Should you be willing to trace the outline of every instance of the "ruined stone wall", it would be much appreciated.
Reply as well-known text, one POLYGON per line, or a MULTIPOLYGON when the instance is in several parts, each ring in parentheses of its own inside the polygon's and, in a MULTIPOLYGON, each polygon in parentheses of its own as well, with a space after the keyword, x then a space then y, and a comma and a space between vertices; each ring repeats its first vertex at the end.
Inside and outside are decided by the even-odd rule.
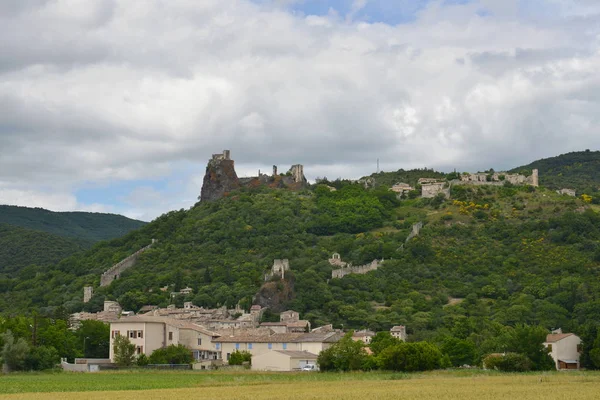
POLYGON ((139 250, 134 253, 113 266, 102 274, 101 277, 100 286, 108 286, 112 281, 116 279, 120 276, 122 272, 134 266, 137 261, 138 257, 145 251, 152 247, 155 242, 153 238, 153 242, 149 245, 139 250))
POLYGON ((85 286, 84 289, 83 303, 86 303, 90 301, 93 295, 93 287, 91 286, 85 286))
POLYGON ((539 186, 539 174, 537 169, 533 169, 530 177, 520 174, 512 174, 504 172, 496 172, 492 174, 480 173, 467 173, 461 174, 460 180, 464 183, 479 185, 503 185, 504 181, 517 185, 528 184, 536 187, 539 186), (502 175, 504 179, 500 179, 502 175))
POLYGON ((410 241, 411 239, 419 235, 420 231, 421 230, 423 226, 423 222, 419 222, 414 224, 413 224, 411 232, 408 237, 407 236, 406 242, 410 241))
POLYGON ((449 189, 445 189, 445 182, 440 182, 436 183, 422 184, 422 194, 421 194, 423 198, 432 198, 439 194, 439 193, 443 193, 446 197, 449 197, 449 189))
POLYGON ((341 278, 347 275, 352 274, 365 274, 371 271, 377 270, 380 265, 382 264, 383 260, 374 260, 369 264, 353 267, 355 266, 349 266, 340 268, 332 271, 332 278, 341 278))

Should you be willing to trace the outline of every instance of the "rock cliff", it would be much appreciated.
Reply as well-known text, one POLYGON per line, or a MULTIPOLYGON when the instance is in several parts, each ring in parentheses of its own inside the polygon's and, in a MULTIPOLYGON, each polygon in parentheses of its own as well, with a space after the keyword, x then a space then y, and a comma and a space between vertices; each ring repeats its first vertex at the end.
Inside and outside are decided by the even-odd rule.
POLYGON ((240 183, 234 168, 234 161, 229 158, 229 151, 225 150, 222 154, 217 154, 213 155, 207 166, 199 199, 202 201, 214 201, 224 197, 227 193, 240 187, 240 183))

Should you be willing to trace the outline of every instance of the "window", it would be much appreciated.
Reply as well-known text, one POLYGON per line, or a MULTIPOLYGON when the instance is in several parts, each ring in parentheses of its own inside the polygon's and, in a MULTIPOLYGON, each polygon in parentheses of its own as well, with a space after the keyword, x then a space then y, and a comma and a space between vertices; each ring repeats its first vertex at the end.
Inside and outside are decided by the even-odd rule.
POLYGON ((287 343, 283 343, 282 346, 283 350, 286 350, 287 348, 287 343))
POLYGON ((216 343, 216 350, 220 350, 221 348, 221 344, 220 343, 216 343))
POLYGON ((120 331, 116 330, 114 330, 113 332, 112 330, 111 336, 114 340, 115 337, 120 335, 120 331))
POLYGON ((168 339, 170 341, 174 340, 173 339, 173 332, 169 332, 168 339))
POLYGON ((137 331, 128 331, 128 337, 132 339, 138 338, 137 337, 137 331))
POLYGON ((202 339, 199 337, 197 340, 197 345, 200 346, 202 345, 202 339))
POLYGON ((235 349, 238 350, 239 350, 240 346, 240 344, 238 343, 235 344, 235 349))
POLYGON ((268 343, 268 349, 271 350, 272 348, 272 343, 268 343))
POLYGON ((143 354, 143 346, 137 346, 136 349, 136 354, 138 355, 143 354))
POLYGON ((253 344, 251 343, 248 344, 248 349, 251 350, 252 350, 253 346, 253 344))
POLYGON ((138 338, 143 338, 143 330, 138 330, 137 333, 138 338))
POLYGON ((231 354, 231 353, 227 353, 226 358, 229 362, 231 354))

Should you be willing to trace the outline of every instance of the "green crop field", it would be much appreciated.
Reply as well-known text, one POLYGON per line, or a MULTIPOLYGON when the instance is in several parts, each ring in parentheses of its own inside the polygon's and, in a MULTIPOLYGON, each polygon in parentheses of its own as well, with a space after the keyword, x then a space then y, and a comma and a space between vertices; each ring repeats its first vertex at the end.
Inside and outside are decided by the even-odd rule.
POLYGON ((475 371, 453 371, 416 374, 368 373, 334 374, 306 373, 251 373, 193 372, 112 372, 92 374, 59 373, 55 374, 17 374, 0 376, 0 399, 135 399, 142 398, 146 400, 173 398, 233 399, 395 399, 399 398, 428 400, 433 399, 498 399, 539 400, 575 398, 579 400, 586 399, 598 399, 600 391, 600 374, 585 372, 561 373, 509 374, 475 371))

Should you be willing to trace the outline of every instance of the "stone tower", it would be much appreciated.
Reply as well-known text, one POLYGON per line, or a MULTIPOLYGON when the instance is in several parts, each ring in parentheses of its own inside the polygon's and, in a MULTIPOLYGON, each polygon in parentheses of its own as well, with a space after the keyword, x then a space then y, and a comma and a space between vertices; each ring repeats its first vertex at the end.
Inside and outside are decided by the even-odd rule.
POLYGON ((83 302, 86 303, 90 301, 93 295, 93 287, 91 286, 85 286, 84 289, 83 302))
POLYGON ((304 183, 307 181, 304 175, 303 170, 303 165, 299 164, 297 164, 291 166, 290 171, 294 182, 299 183, 304 183))
POLYGON ((533 169, 532 172, 532 186, 537 187, 539 186, 539 178, 538 169, 533 169))

